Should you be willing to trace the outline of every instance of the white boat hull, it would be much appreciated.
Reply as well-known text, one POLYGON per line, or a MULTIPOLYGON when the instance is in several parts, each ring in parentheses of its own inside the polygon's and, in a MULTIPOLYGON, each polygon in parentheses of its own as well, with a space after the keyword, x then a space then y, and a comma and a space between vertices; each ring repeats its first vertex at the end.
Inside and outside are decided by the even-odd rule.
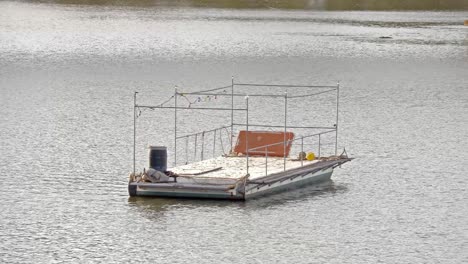
POLYGON ((331 179, 334 168, 350 160, 351 159, 340 159, 342 160, 331 161, 318 165, 312 165, 265 176, 255 180, 242 182, 235 185, 221 184, 200 184, 177 182, 154 183, 140 182, 133 182, 129 183, 129 192, 131 196, 153 196, 160 197, 193 198, 223 199, 238 200, 246 200, 261 196, 314 184, 325 182, 331 179))
POLYGON ((306 173, 299 176, 289 178, 283 181, 264 185, 260 187, 253 186, 251 190, 248 186, 247 184, 245 196, 247 200, 259 196, 268 195, 274 193, 302 187, 305 186, 325 182, 330 180, 333 172, 333 168, 330 168, 323 171, 312 173, 306 173))

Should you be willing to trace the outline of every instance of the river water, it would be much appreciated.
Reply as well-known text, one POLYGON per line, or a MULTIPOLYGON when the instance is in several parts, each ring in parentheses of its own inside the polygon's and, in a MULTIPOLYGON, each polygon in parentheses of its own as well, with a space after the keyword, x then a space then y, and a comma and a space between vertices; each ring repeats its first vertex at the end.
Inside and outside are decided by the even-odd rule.
MULTIPOLYGON (((0 152, 0 212, 0 263, 234 263, 468 263, 468 168, 468 27, 462 25, 468 12, 325 12, 275 9, 249 10, 175 7, 96 6, 18 2, 0 2, 0 152), (133 92, 138 91, 142 100, 158 103, 171 96, 175 85, 191 91, 231 84, 231 76, 242 82, 317 84, 341 84, 339 149, 346 147, 348 154, 356 159, 335 170, 332 182, 246 202, 128 198, 127 175, 132 170, 133 126, 133 92)), ((172 129, 172 115, 143 112, 137 147, 137 168, 148 165, 145 146, 171 140, 165 132, 166 125, 172 129)), ((328 101, 311 101, 295 119, 320 118, 320 106, 328 101)), ((184 125, 191 130, 207 124, 188 119, 184 125)), ((262 120, 277 120, 269 110, 277 107, 268 104, 262 120)), ((212 120, 226 120, 221 116, 214 116, 212 120)))

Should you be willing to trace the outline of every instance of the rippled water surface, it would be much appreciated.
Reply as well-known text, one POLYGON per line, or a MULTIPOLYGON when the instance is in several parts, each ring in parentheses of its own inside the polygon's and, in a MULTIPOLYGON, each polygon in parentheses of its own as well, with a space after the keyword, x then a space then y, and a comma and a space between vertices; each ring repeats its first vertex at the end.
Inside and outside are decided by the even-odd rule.
MULTIPOLYGON (((462 25, 468 12, 327 12, 299 11, 61 5, 5 1, 0 3, 0 152, 0 212, 0 263, 102 262, 107 263, 376 263, 468 263, 468 228, 467 167, 468 153, 468 27, 462 25), (331 183, 245 202, 128 198, 127 175, 132 169, 132 91, 139 90, 142 100, 157 103, 170 96, 175 85, 190 90, 230 85, 232 76, 241 81, 276 83, 329 84, 341 83, 340 149, 344 147, 356 159, 335 171, 331 183)), ((138 142, 137 168, 146 166, 146 145, 169 141, 164 126, 172 126, 172 116, 149 111, 140 127, 144 132, 138 142)), ((295 119, 319 118, 321 100, 313 100, 295 119)), ((191 130, 207 125, 195 118, 184 121, 186 129, 191 130)), ((275 105, 266 103, 263 120, 277 120, 270 111, 275 105)), ((210 120, 224 120, 224 116, 212 116, 210 120)))

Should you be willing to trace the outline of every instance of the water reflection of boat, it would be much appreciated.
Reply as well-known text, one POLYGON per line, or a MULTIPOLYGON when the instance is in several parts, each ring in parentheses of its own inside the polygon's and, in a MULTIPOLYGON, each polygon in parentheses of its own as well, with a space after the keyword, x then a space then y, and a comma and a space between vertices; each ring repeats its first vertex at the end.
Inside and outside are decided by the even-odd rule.
POLYGON ((314 184, 330 180, 333 170, 337 167, 351 160, 344 151, 338 156, 338 131, 339 85, 329 86, 301 85, 275 85, 235 83, 233 80, 230 86, 195 92, 181 92, 176 89, 174 95, 169 99, 174 101, 173 106, 155 105, 137 105, 136 92, 134 99, 134 171, 130 176, 128 188, 130 196, 148 196, 244 200, 309 184, 314 184), (136 121, 142 108, 157 109, 174 109, 174 133, 173 144, 174 167, 167 171, 167 147, 150 147, 150 168, 138 174, 135 170, 136 121), (336 111, 335 124, 331 126, 301 126, 288 124, 288 104, 296 104, 300 101, 327 93, 336 93, 336 111), (178 135, 177 122, 177 111, 229 111, 231 115, 231 125, 186 135, 178 135), (249 114, 252 114, 252 108, 248 109, 250 96, 255 100, 270 98, 284 100, 284 106, 278 109, 284 114, 283 125, 257 124, 249 124, 249 114), (231 101, 230 107, 206 107, 180 106, 177 102, 177 98, 189 96, 226 97, 231 101), (222 131, 226 131, 230 148, 229 153, 208 159, 204 159, 205 138, 210 134, 213 138, 212 146, 214 154, 217 144, 217 136, 222 139, 222 131), (334 155, 322 156, 324 146, 322 139, 331 133, 334 137, 334 155), (194 149, 197 154, 197 141, 201 141, 200 160, 188 163, 188 152, 190 140, 194 141, 194 149), (300 88, 306 91, 302 93, 286 93, 282 92, 270 93, 256 93, 255 89, 266 87, 270 90, 300 88), (177 166, 177 145, 181 142, 185 143, 186 164, 177 166), (311 152, 307 153, 303 151, 310 146, 312 141, 318 144, 317 157, 311 152), (245 114, 244 122, 234 121, 234 112, 245 114), (234 104, 235 97, 245 97, 244 106, 238 106, 234 104), (234 92, 239 87, 249 87, 249 95, 234 92), (296 138, 295 130, 319 132, 304 134, 296 138), (295 151, 298 155, 294 158, 290 157, 289 153, 295 151), (253 127, 258 127, 269 131, 250 129, 253 127), (237 135, 236 145, 231 140, 237 135), (231 92, 225 92, 229 87, 231 92))
POLYGON ((249 200, 249 203, 239 203, 228 200, 217 200, 217 201, 202 199, 180 199, 167 197, 163 198, 149 199, 146 197, 128 197, 128 203, 131 207, 135 207, 142 215, 148 218, 158 218, 164 215, 165 212, 182 208, 190 210, 196 208, 204 208, 216 210, 223 210, 223 208, 234 209, 238 209, 242 208, 246 210, 261 210, 272 206, 277 207, 286 206, 290 203, 299 203, 318 196, 329 195, 347 191, 347 187, 343 185, 337 185, 331 180, 311 185, 305 185, 292 191, 286 192, 281 192, 274 195, 260 197, 249 200))

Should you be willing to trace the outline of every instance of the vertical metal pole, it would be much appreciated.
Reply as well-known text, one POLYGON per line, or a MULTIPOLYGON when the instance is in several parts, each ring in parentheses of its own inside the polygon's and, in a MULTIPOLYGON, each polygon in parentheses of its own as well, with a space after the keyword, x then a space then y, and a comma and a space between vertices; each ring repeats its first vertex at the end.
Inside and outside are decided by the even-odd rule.
POLYGON ((231 129, 230 140, 230 144, 231 148, 230 149, 230 153, 234 152, 233 151, 233 135, 234 113, 234 78, 232 75, 231 86, 231 129))
POLYGON ((216 128, 214 131, 213 146, 213 156, 212 154, 213 158, 215 157, 215 153, 216 139, 216 130, 217 132, 216 128))
POLYGON ((133 170, 134 176, 136 173, 136 103, 138 91, 137 93, 135 90, 134 95, 134 115, 133 117, 134 121, 133 146, 133 170))
POLYGON ((335 143, 335 156, 337 156, 338 142, 338 130, 339 112, 339 87, 340 85, 338 81, 337 86, 337 92, 336 109, 336 125, 335 129, 336 134, 335 143))
POLYGON ((192 160, 196 161, 197 149, 197 144, 198 134, 199 133, 195 134, 195 137, 194 146, 195 144, 194 149, 194 159, 192 160))
POLYGON ((249 174, 249 150, 248 141, 249 123, 249 97, 247 96, 245 97, 246 103, 246 166, 247 174, 249 174))
POLYGON ((303 145, 304 137, 302 137, 301 140, 301 157, 300 155, 301 161, 301 168, 303 166, 303 162, 304 158, 302 155, 303 155, 303 145))
POLYGON ((285 100, 284 123, 284 132, 283 149, 284 153, 283 151, 284 161, 283 159, 284 165, 284 172, 286 169, 286 139, 287 121, 287 92, 285 92, 285 100))
POLYGON ((201 161, 204 160, 204 141, 205 131, 203 131, 202 134, 202 138, 201 142, 202 140, 201 153, 201 161))
POLYGON ((319 140, 318 151, 318 157, 321 157, 321 134, 317 135, 319 136, 319 140))
POLYGON ((175 101, 174 106, 175 104, 174 111, 174 168, 177 164, 177 97, 178 93, 177 90, 177 86, 175 86, 174 99, 175 101))
POLYGON ((189 136, 187 136, 186 139, 186 164, 188 164, 188 146, 189 136))

